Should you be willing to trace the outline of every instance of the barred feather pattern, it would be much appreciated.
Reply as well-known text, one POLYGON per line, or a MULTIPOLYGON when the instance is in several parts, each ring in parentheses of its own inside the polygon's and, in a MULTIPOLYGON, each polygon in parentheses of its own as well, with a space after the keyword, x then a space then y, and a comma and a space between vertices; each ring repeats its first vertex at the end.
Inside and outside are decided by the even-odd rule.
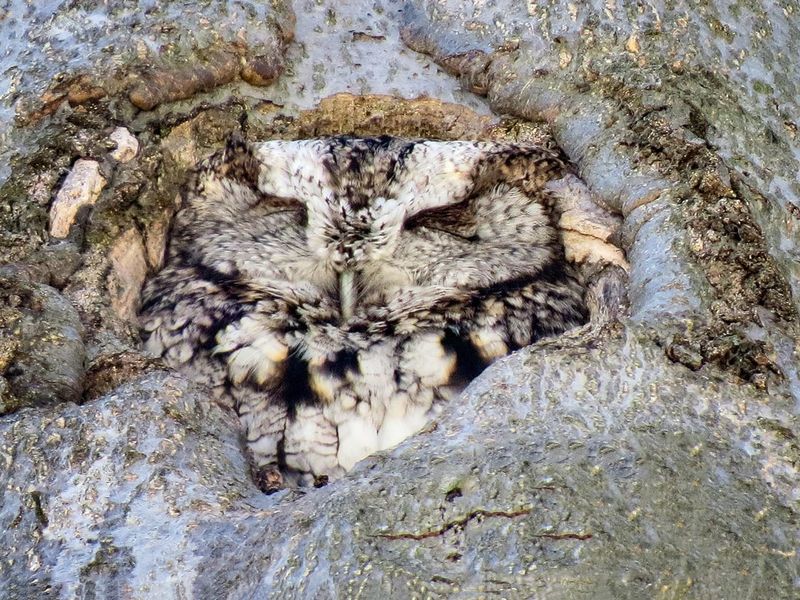
POLYGON ((366 455, 392 447, 420 429, 489 363, 544 336, 557 334, 587 321, 583 285, 567 258, 559 228, 560 208, 547 184, 570 175, 569 166, 555 153, 542 147, 483 142, 417 141, 387 137, 363 139, 350 137, 253 143, 233 136, 225 148, 199 165, 186 185, 174 220, 165 267, 147 282, 143 292, 141 318, 146 349, 211 388, 218 400, 229 403, 238 411, 259 484, 268 492, 289 484, 308 485, 338 478, 366 455))

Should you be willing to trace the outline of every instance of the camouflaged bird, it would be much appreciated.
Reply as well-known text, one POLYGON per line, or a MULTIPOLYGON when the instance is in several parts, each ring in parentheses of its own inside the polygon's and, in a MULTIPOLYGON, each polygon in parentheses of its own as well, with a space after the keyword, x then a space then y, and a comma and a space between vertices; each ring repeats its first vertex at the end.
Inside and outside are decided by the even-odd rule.
POLYGON ((385 137, 366 139, 347 137, 247 144, 238 137, 196 169, 182 194, 182 205, 175 218, 165 267, 144 286, 142 320, 146 349, 213 389, 219 399, 232 403, 241 418, 259 484, 268 492, 289 484, 310 484, 338 478, 366 455, 392 447, 421 428, 489 363, 542 337, 562 332, 587 321, 583 290, 561 232, 569 193, 550 190, 552 183, 574 177, 559 155, 540 147, 487 142, 416 141, 385 137))

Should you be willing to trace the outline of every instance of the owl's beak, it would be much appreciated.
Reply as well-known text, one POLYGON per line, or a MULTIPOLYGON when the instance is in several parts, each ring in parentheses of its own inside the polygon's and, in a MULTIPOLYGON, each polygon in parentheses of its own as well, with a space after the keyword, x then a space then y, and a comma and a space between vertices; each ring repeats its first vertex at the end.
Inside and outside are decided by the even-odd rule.
POLYGON ((353 270, 344 270, 339 275, 339 295, 342 319, 345 321, 352 317, 357 298, 356 294, 355 278, 353 270))

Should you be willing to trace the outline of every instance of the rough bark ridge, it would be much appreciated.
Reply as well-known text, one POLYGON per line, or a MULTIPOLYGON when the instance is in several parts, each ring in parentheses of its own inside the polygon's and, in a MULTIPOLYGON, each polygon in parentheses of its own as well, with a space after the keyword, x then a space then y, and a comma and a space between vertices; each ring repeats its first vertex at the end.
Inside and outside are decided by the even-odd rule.
POLYGON ((35 7, 16 0, 0 11, 0 35, 12 48, 1 59, 0 114, 7 125, 0 133, 0 290, 0 520, 5 558, 0 564, 0 597, 392 597, 792 598, 800 594, 798 504, 800 241, 798 14, 798 2, 677 3, 567 2, 337 2, 323 0, 294 4, 164 2, 132 11, 125 3, 56 2, 35 7), (573 159, 595 195, 625 216, 621 240, 630 261, 630 316, 525 349, 490 368, 432 428, 390 453, 365 460, 344 480, 315 491, 262 496, 248 479, 235 418, 207 401, 203 392, 140 355, 132 321, 143 276, 160 263, 175 193, 187 167, 215 148, 236 128, 253 139, 346 132, 458 138, 553 139, 573 159), (68 214, 66 232, 49 221, 68 214))

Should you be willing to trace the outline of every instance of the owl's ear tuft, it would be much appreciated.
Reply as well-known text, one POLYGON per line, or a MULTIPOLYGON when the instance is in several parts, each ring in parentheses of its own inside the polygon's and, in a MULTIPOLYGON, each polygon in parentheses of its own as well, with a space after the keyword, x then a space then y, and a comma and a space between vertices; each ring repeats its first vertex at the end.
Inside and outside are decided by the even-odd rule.
POLYGON ((222 161, 217 172, 222 176, 233 179, 243 183, 255 189, 257 188, 260 169, 260 164, 254 153, 252 148, 239 131, 234 131, 228 138, 222 154, 222 161))
POLYGON ((244 152, 249 152, 249 147, 241 132, 237 130, 230 133, 226 141, 226 144, 224 152, 224 157, 226 161, 234 157, 238 154, 244 152))

